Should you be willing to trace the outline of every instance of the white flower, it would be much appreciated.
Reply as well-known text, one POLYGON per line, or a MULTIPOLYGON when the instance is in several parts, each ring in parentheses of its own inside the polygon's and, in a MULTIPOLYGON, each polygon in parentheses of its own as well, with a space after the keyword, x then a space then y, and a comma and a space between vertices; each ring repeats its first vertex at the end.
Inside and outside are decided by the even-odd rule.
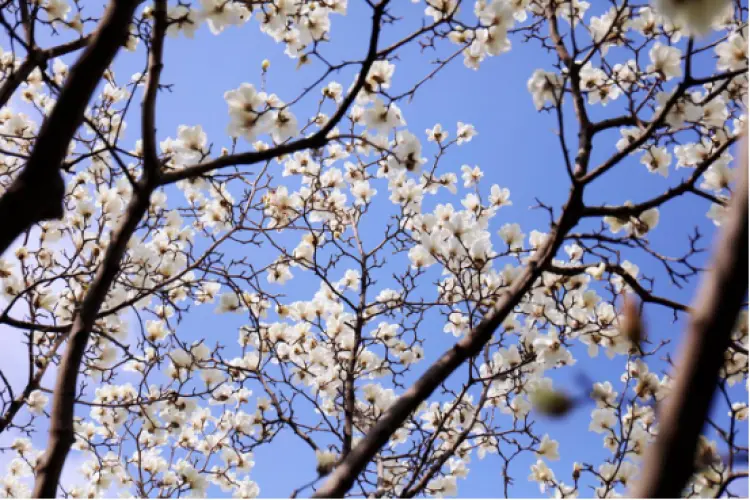
POLYGON ((421 245, 414 246, 409 251, 408 255, 413 267, 417 268, 428 267, 436 262, 434 258, 425 247, 421 245))
POLYGON ((373 63, 367 76, 365 82, 368 87, 370 92, 376 92, 382 89, 389 89, 393 74, 395 70, 395 65, 385 60, 378 60, 373 63))
POLYGON ((327 451, 316 450, 317 471, 321 475, 326 475, 332 471, 338 459, 337 455, 333 452, 327 451))
POLYGON ((642 131, 639 127, 631 127, 629 128, 625 128, 619 129, 622 137, 616 144, 617 151, 623 151, 626 149, 638 139, 640 138, 642 131))
POLYGON ((425 16, 431 16, 436 22, 454 14, 457 10, 457 0, 431 0, 426 4, 428 5, 425 10, 425 16))
POLYGON ((693 0, 689 1, 675 0, 657 0, 656 5, 660 12, 672 20, 673 23, 687 27, 692 34, 704 34, 709 31, 714 20, 723 13, 722 9, 726 10, 725 8, 730 4, 729 0, 693 0))
POLYGON ((723 126, 729 117, 729 113, 724 98, 720 95, 713 98, 713 99, 703 106, 702 110, 703 114, 701 122, 707 127, 714 127, 718 128, 723 126))
POLYGON ((529 243, 531 248, 536 250, 546 243, 548 238, 548 234, 536 230, 532 230, 529 237, 529 243))
POLYGON ((244 5, 224 0, 199 0, 204 10, 200 13, 202 18, 206 20, 212 33, 216 35, 222 32, 226 26, 233 25, 240 25, 249 18, 249 13, 244 5))
POLYGON ((727 212, 727 207, 723 205, 716 203, 712 203, 706 215, 709 219, 711 219, 716 226, 720 226, 723 219, 727 212))
POLYGON ((718 57, 717 68, 722 71, 731 70, 739 70, 747 67, 748 63, 747 49, 748 43, 747 38, 742 36, 741 32, 733 32, 725 42, 718 44, 714 50, 718 57))
POLYGON ((589 425, 589 430, 598 433, 602 433, 614 428, 617 421, 614 408, 597 408, 591 412, 591 421, 589 425))
POLYGON ((27 405, 29 406, 29 410, 33 413, 38 415, 43 414, 46 405, 49 399, 41 390, 35 390, 31 392, 26 400, 27 405))
POLYGON ((242 305, 239 297, 236 293, 232 292, 227 292, 220 295, 220 300, 215 312, 219 313, 230 312, 237 312, 242 309, 242 305))
POLYGON ((672 155, 667 152, 666 148, 653 146, 650 146, 642 156, 640 162, 646 166, 650 172, 659 174, 666 178, 669 173, 669 169, 672 159, 672 155))
POLYGON ((196 293, 196 303, 201 304, 199 303, 213 302, 221 287, 221 283, 207 281, 202 283, 201 287, 196 293))
POLYGON ((45 0, 43 7, 47 14, 50 21, 61 21, 66 19, 67 15, 71 8, 67 1, 68 0, 45 0))
POLYGON ((748 404, 744 402, 736 402, 732 404, 731 412, 730 410, 729 414, 730 416, 734 415, 736 419, 740 421, 744 421, 748 419, 748 404))
POLYGON ((543 460, 539 459, 536 463, 531 465, 531 473, 528 479, 539 483, 540 491, 544 492, 549 483, 553 483, 555 480, 555 476, 552 470, 545 464, 543 460))
POLYGON ((351 190, 353 195, 355 199, 355 204, 365 204, 369 203, 377 192, 378 191, 371 187, 368 181, 356 181, 352 186, 351 190))
MULTIPOLYGON (((659 212, 657 208, 654 208, 643 211, 638 216, 610 216, 604 217, 604 222, 609 225, 611 231, 616 234, 620 231, 624 229, 627 234, 633 234, 639 237, 643 236, 658 225, 659 219, 659 212)), ((632 206, 632 202, 626 202, 624 206, 632 206)))
POLYGON ((284 284, 293 277, 288 265, 280 263, 269 267, 267 277, 267 281, 270 283, 276 283, 280 285, 284 284))
POLYGON ((476 184, 480 181, 484 174, 478 166, 474 166, 473 168, 468 165, 464 165, 461 167, 462 173, 462 178, 464 182, 464 187, 468 187, 472 186, 476 184))
POLYGON ((366 109, 363 118, 367 128, 375 130, 378 134, 387 135, 395 128, 406 124, 402 117, 400 108, 394 103, 387 105, 379 98, 376 98, 374 103, 371 108, 366 109))
POLYGON ((561 91, 562 79, 559 74, 547 72, 541 69, 537 69, 528 81, 527 85, 528 91, 532 94, 532 98, 535 106, 539 110, 543 108, 547 102, 555 103, 559 97, 561 91))
POLYGON ((247 478, 244 479, 239 481, 238 480, 235 490, 233 494, 233 498, 249 499, 256 498, 260 495, 260 489, 257 483, 247 478))
POLYGON ((452 476, 444 476, 435 478, 428 482, 426 489, 435 497, 440 498, 447 496, 455 496, 457 493, 457 477, 450 475, 452 476))
POLYGON ((199 26, 201 21, 196 11, 184 5, 176 5, 169 8, 167 15, 170 23, 167 29, 167 35, 174 38, 178 36, 180 32, 184 33, 187 38, 193 38, 195 32, 199 26))
POLYGON ((600 262, 596 267, 590 267, 586 268, 586 273, 593 277, 593 278, 600 281, 606 269, 606 265, 604 262, 600 262))
POLYGON ((447 138, 449 134, 447 131, 443 130, 442 125, 438 123, 431 129, 426 129, 426 133, 428 138, 428 142, 435 142, 439 143, 443 141, 447 138))
POLYGON ((457 144, 461 145, 472 140, 473 137, 477 135, 477 133, 473 125, 469 124, 465 124, 459 121, 457 124, 457 144))
POLYGON ((703 189, 707 189, 715 191, 717 193, 729 187, 735 176, 735 171, 729 167, 728 162, 721 159, 712 163, 703 175, 703 181, 700 187, 703 189))
POLYGON ((682 73, 681 62, 681 52, 678 48, 669 46, 656 42, 650 49, 649 54, 652 64, 648 66, 647 71, 658 73, 659 77, 665 80, 669 80, 675 77, 679 77, 682 73))
POLYGON ((296 118, 286 106, 272 115, 273 118, 271 124, 272 127, 271 134, 276 143, 282 143, 298 134, 298 124, 296 118))
POLYGON ((163 321, 148 320, 146 323, 146 338, 151 342, 157 342, 162 340, 170 333, 163 321))
POLYGON ((496 184, 492 186, 490 195, 489 200, 492 206, 499 208, 505 206, 509 206, 513 204, 510 200, 510 190, 507 188, 501 188, 496 184))
POLYGON ((603 383, 594 383, 592 392, 591 393, 591 398, 595 400, 598 407, 603 408, 615 405, 617 394, 613 389, 613 385, 608 381, 603 383))
POLYGON ((396 133, 395 144, 392 149, 393 153, 388 159, 388 165, 391 169, 398 170, 405 169, 410 172, 417 173, 421 170, 422 165, 427 161, 421 155, 422 147, 418 138, 410 132, 406 131, 400 131, 396 133))
POLYGON ((510 250, 520 250, 523 246, 523 242, 525 238, 525 234, 521 232, 521 228, 519 224, 515 223, 508 223, 504 225, 498 233, 505 243, 509 246, 510 250))
POLYGON ((341 84, 335 81, 329 83, 322 89, 322 93, 324 97, 334 100, 335 102, 339 102, 341 100, 343 93, 343 88, 341 84))
POLYGON ((230 122, 227 132, 233 137, 244 136, 248 142, 253 142, 258 135, 268 132, 273 124, 273 116, 265 110, 268 97, 264 92, 258 93, 253 85, 244 82, 239 88, 225 92, 224 98, 229 108, 230 122))
POLYGON ((225 379, 225 375, 221 370, 213 368, 205 369, 200 371, 200 377, 208 387, 214 386, 219 383, 225 379))
POLYGON ((558 451, 559 443, 552 439, 550 439, 548 434, 545 434, 542 439, 536 451, 536 455, 542 458, 546 458, 550 460, 559 460, 560 456, 558 451))

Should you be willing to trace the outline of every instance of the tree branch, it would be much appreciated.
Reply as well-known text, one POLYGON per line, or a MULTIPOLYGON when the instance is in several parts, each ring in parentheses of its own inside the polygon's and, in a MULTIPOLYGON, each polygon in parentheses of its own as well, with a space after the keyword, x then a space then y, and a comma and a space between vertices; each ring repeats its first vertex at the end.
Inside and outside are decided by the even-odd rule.
MULTIPOLYGON (((150 203, 150 197, 157 185, 159 165, 154 150, 153 158, 145 155, 143 177, 136 187, 127 209, 125 218, 113 237, 102 262, 83 300, 70 332, 66 351, 61 362, 55 386, 48 447, 38 466, 34 497, 41 498, 51 498, 55 496, 66 457, 74 441, 74 412, 78 377, 83 357, 93 325, 110 288, 118 273, 121 260, 126 251, 128 243, 143 216, 147 213, 150 203)), ((156 0, 154 11, 154 30, 149 65, 149 76, 143 105, 144 145, 148 136, 154 137, 155 101, 159 83, 159 76, 162 64, 163 42, 166 31, 166 0, 156 0)))
POLYGON ((650 498, 679 497, 693 472, 697 442, 709 413, 718 375, 724 361, 724 354, 730 343, 731 335, 747 291, 748 259, 748 210, 747 155, 745 149, 742 153, 741 167, 742 176, 723 223, 722 232, 715 248, 712 268, 705 276, 695 301, 672 391, 660 410, 659 434, 647 453, 642 479, 633 491, 635 497, 650 498))
POLYGON ((113 0, 109 5, 89 46, 72 68, 55 107, 42 125, 33 150, 23 170, 0 199, 0 220, 4 221, 0 229, 0 255, 5 252, 14 240, 35 223, 62 217, 65 186, 60 167, 67 153, 69 144, 82 121, 85 109, 104 73, 127 38, 129 26, 139 0, 113 0))

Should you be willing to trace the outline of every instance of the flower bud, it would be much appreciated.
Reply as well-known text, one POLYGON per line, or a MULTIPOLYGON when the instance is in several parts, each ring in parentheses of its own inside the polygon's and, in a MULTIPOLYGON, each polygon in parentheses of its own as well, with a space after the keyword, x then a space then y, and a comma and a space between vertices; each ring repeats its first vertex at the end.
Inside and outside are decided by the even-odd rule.
POLYGON ((620 331, 632 344, 635 349, 640 353, 642 352, 641 345, 645 337, 645 331, 640 311, 636 300, 631 295, 626 295, 624 299, 623 310, 622 316, 620 322, 620 331))
POLYGON ((531 402, 535 410, 542 414, 556 418, 563 416, 569 412, 573 406, 573 401, 564 393, 550 389, 538 389, 530 395, 531 402))

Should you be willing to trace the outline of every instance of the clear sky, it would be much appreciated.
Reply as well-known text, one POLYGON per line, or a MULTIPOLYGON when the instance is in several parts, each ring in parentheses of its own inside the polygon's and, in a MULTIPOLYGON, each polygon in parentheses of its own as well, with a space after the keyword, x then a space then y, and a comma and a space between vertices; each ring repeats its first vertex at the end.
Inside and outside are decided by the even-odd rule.
MULTIPOLYGON (((523 43, 519 36, 511 38, 514 48, 508 53, 486 60, 478 72, 464 67, 460 57, 424 86, 409 105, 402 105, 409 130, 423 138, 423 131, 439 122, 454 135, 456 121, 474 124, 479 134, 471 143, 451 153, 442 168, 458 172, 462 164, 478 165, 484 170, 485 193, 494 182, 510 189, 513 206, 503 208, 490 227, 494 239, 502 223, 518 222, 527 234, 532 230, 548 231, 547 213, 530 209, 537 198, 558 209, 568 193, 568 180, 555 133, 556 123, 552 115, 537 112, 525 84, 536 68, 551 70, 553 59, 535 42, 523 43)), ((171 92, 160 94, 158 112, 159 137, 175 136, 178 124, 202 125, 217 149, 226 143, 227 112, 223 94, 245 82, 261 85, 261 60, 270 59, 266 88, 286 101, 296 96, 305 84, 315 79, 322 69, 316 63, 296 69, 296 62, 283 55, 283 47, 259 31, 254 20, 241 28, 229 28, 219 37, 212 35, 204 24, 193 39, 167 39, 163 83, 174 84, 171 92)), ((273 444, 258 449, 251 477, 259 483, 262 496, 288 496, 291 491, 314 477, 314 456, 306 445, 290 434, 282 433, 273 444)), ((538 428, 560 442, 560 462, 548 462, 558 477, 569 484, 573 461, 597 464, 610 453, 602 446, 602 436, 587 431, 593 404, 578 408, 561 421, 538 418, 538 428)), ((716 228, 705 216, 710 204, 694 197, 675 201, 662 209, 660 226, 649 236, 655 248, 667 255, 683 254, 694 225, 706 236, 702 246, 709 246, 716 228)), ((661 192, 679 180, 674 174, 668 180, 648 172, 635 156, 624 162, 585 200, 592 203, 620 203, 626 200, 639 201, 661 192)), ((325 45, 325 55, 333 61, 363 57, 369 33, 369 22, 360 0, 350 0, 348 17, 332 16, 331 44, 325 45)), ((572 351, 579 361, 574 367, 548 372, 560 385, 576 393, 581 373, 594 381, 617 380, 625 365, 625 357, 590 359, 581 345, 572 351)), ((502 494, 501 463, 491 458, 481 461, 473 457, 468 480, 459 480, 459 496, 490 497, 502 494)), ((210 306, 190 314, 180 328, 181 335, 208 338, 226 333, 226 339, 234 339, 243 319, 232 315, 215 316, 210 306)), ((428 49, 423 55, 413 48, 403 52, 394 76, 394 93, 407 88, 427 74, 436 55, 428 49)), ((669 283, 659 262, 639 256, 632 258, 644 275, 656 278, 655 292, 685 303, 692 299, 695 282, 679 291, 669 283)), ((646 320, 652 338, 679 338, 685 322, 672 322, 672 312, 652 305, 646 309, 646 320)), ((414 368, 417 375, 456 339, 442 332, 442 322, 432 319, 421 326, 430 331, 425 360, 414 368)), ((512 496, 540 496, 537 484, 527 480, 529 465, 537 459, 531 453, 514 462, 512 496)), ((381 47, 395 41, 407 26, 412 29, 421 23, 424 5, 397 0, 395 13, 412 17, 399 28, 385 32, 381 47)), ((144 68, 141 49, 135 55, 124 53, 116 61, 115 70, 121 78, 144 68)), ((619 132, 598 137, 591 162, 595 164, 612 154, 619 132)), ((292 294, 308 299, 318 285, 313 279, 297 271, 292 294)), ((294 108, 297 117, 310 116, 317 95, 294 108)), ((709 53, 694 69, 699 76, 715 71, 709 53)), ((347 88, 354 77, 350 70, 331 77, 347 88)), ((138 124, 131 116, 126 144, 137 138, 138 124)), ((0 351, 0 364, 6 365, 13 350, 0 351)), ((269 259, 270 251, 253 249, 259 259, 269 259)), ((614 111, 597 106, 594 119, 614 111)), ((743 388, 734 388, 737 400, 748 399, 743 388)), ((576 130, 570 112, 566 129, 576 130)), ((223 493, 213 486, 209 494, 218 496, 223 493)), ((747 427, 743 426, 741 439, 747 440, 747 427)), ((663 367, 650 364, 652 371, 663 367)))

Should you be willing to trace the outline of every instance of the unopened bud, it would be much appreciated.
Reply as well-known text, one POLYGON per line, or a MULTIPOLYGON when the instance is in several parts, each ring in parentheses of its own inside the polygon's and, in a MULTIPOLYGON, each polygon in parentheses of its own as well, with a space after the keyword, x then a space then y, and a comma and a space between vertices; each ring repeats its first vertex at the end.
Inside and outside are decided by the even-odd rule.
POLYGON ((322 451, 318 450, 316 453, 317 465, 316 469, 319 475, 322 476, 329 474, 333 470, 335 466, 337 461, 337 457, 335 453, 328 451, 322 451))
POLYGON ((645 331, 639 307, 636 300, 631 295, 626 295, 624 299, 623 311, 620 323, 620 331, 631 343, 636 350, 640 353, 642 352, 641 345, 645 337, 645 331))
POLYGON ((269 70, 271 64, 270 60, 266 59, 264 59, 261 65, 263 72, 265 72, 269 70))
POLYGON ((298 58, 298 60, 296 68, 298 70, 303 66, 309 63, 310 63, 310 59, 307 55, 303 55, 298 58))
POLYGON ((531 402, 535 410, 542 414, 553 417, 561 417, 568 413, 573 406, 573 401, 565 394, 561 392, 549 389, 539 389, 531 394, 531 402))

